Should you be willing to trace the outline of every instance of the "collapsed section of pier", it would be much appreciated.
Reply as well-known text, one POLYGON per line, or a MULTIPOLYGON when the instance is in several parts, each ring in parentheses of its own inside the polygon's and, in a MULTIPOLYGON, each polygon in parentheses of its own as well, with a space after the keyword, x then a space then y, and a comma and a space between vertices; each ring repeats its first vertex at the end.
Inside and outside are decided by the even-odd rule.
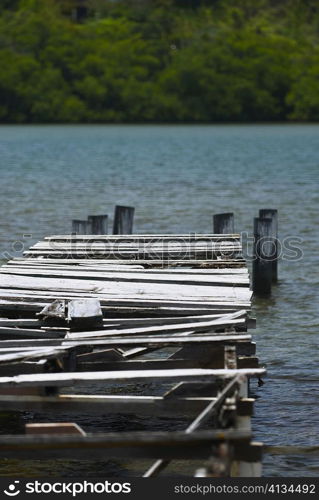
POLYGON ((151 477, 167 470, 171 461, 177 459, 202 461, 192 474, 206 477, 257 476, 261 474, 262 444, 253 441, 251 423, 254 399, 248 397, 249 378, 259 379, 266 372, 259 364, 254 343, 249 330, 255 326, 255 320, 249 316, 251 305, 250 281, 238 234, 148 235, 76 235, 48 236, 26 251, 23 257, 11 260, 0 268, 0 406, 3 411, 42 412, 50 415, 49 421, 27 423, 24 434, 0 435, 0 458, 33 459, 43 460, 60 458, 75 459, 150 459, 143 476, 151 477), (175 430, 118 432, 86 432, 75 421, 80 414, 90 415, 127 414, 173 417, 179 416, 186 422, 183 429, 175 430), (56 416, 63 413, 74 414, 71 422, 56 422, 56 416))

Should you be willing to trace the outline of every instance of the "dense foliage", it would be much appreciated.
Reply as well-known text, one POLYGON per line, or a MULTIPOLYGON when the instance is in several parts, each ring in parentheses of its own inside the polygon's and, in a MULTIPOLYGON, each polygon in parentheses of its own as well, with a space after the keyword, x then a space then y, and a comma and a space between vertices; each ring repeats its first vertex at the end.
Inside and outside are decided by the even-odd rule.
POLYGON ((75 0, 0 0, 0 121, 8 123, 56 122, 197 122, 319 120, 319 1, 313 0, 87 0, 88 10, 86 18, 80 22, 71 15, 75 0))

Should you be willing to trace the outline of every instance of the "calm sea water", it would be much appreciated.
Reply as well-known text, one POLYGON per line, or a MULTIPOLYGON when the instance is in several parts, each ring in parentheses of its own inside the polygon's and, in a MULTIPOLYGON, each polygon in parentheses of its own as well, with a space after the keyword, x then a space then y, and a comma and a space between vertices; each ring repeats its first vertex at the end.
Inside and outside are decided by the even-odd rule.
MULTIPOLYGON (((280 262, 280 280, 270 300, 256 300, 254 306, 259 326, 253 333, 261 360, 269 368, 266 383, 261 389, 251 388, 258 399, 253 424, 256 439, 272 445, 318 446, 318 296, 319 274, 318 258, 319 158, 319 125, 236 126, 0 126, 1 214, 0 252, 3 259, 8 255, 18 255, 23 243, 26 247, 45 235, 70 232, 71 218, 86 218, 88 214, 108 213, 112 217, 114 204, 128 204, 136 207, 135 232, 208 232, 212 230, 211 220, 213 212, 234 211, 236 215, 236 231, 251 231, 253 218, 260 208, 278 208, 280 238, 299 237, 303 256, 299 260, 287 259, 280 262)), ((266 454, 264 461, 264 476, 316 476, 319 471, 318 458, 303 455, 274 457, 266 454)), ((126 465, 113 460, 107 466, 103 463, 75 465, 70 462, 53 467, 56 472, 64 475, 126 474, 126 465)), ((2 464, 0 474, 48 474, 52 466, 31 462, 26 464, 9 461, 2 464)), ((99 427, 109 431, 114 423, 124 428, 129 424, 118 417, 99 427)), ((133 427, 140 430, 150 425, 149 419, 135 419, 133 427)), ((84 420, 83 424, 89 428, 102 422, 84 420)), ((163 429, 167 421, 159 419, 155 424, 163 429)), ((176 465, 178 472, 187 471, 182 465, 176 465)), ((182 428, 185 423, 175 422, 176 428, 182 428)))

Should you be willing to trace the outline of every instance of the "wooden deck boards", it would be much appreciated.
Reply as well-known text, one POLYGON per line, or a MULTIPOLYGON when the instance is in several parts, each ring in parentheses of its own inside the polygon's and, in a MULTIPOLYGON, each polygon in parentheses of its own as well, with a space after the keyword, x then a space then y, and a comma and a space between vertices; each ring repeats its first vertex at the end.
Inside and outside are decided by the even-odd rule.
POLYGON ((247 377, 261 377, 265 372, 258 362, 248 329, 254 326, 254 320, 249 317, 251 295, 248 271, 242 257, 240 235, 191 234, 183 235, 53 235, 32 246, 22 258, 12 259, 0 269, 0 403, 4 410, 28 411, 37 410, 57 412, 70 411, 88 414, 98 412, 133 412, 154 415, 197 414, 200 428, 202 413, 222 410, 217 420, 224 430, 194 431, 159 433, 118 433, 105 435, 61 436, 38 435, 0 436, 1 458, 28 458, 35 452, 44 459, 65 456, 79 458, 89 452, 92 457, 111 457, 186 458, 192 455, 204 459, 211 455, 213 443, 228 440, 233 448, 235 461, 238 446, 243 446, 241 456, 246 454, 250 462, 250 433, 240 429, 239 414, 251 415, 251 403, 247 404, 247 377), (112 394, 113 384, 133 385, 140 382, 152 392, 152 384, 163 386, 163 395, 112 394), (58 394, 62 387, 72 387, 86 385, 91 388, 101 386, 112 392, 102 396, 96 394, 86 395, 58 394), (80 314, 89 298, 101 317, 99 322, 88 325, 85 314, 80 314), (75 324, 68 309, 74 299, 82 299, 77 304, 77 320, 75 324), (225 409, 231 400, 235 411, 231 420, 227 419, 225 409), (144 356, 151 352, 155 355, 151 360, 144 356), (49 317, 46 312, 49 305, 53 312, 49 317), (167 383, 174 384, 168 392, 167 383), (55 316, 55 307, 60 313, 55 316))

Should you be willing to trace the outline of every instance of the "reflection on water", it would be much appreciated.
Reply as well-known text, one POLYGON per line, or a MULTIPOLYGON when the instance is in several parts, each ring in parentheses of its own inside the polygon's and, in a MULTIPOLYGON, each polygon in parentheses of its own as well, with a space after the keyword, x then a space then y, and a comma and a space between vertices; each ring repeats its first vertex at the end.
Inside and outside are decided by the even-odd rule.
MULTIPOLYGON (((256 439, 272 445, 288 445, 309 446, 317 444, 318 417, 316 412, 318 379, 317 354, 318 311, 316 296, 319 280, 319 268, 317 264, 318 236, 317 226, 319 193, 319 161, 318 148, 319 126, 235 126, 112 126, 0 127, 1 209, 2 217, 0 243, 1 257, 6 252, 16 255, 12 244, 20 239, 26 247, 46 234, 70 232, 70 219, 86 218, 88 214, 112 213, 114 204, 128 204, 136 207, 135 228, 137 232, 207 232, 212 230, 212 212, 235 211, 237 231, 251 231, 253 218, 260 208, 278 208, 280 237, 297 236, 302 238, 303 258, 297 262, 287 260, 280 262, 279 279, 271 300, 255 300, 254 307, 258 327, 253 333, 261 360, 267 365, 269 376, 263 388, 252 387, 253 394, 258 397, 253 425, 256 439)), ((61 475, 70 477, 75 474, 100 476, 129 474, 128 464, 133 475, 147 469, 147 463, 118 461, 77 463, 70 461, 20 463, 7 460, 1 466, 1 475, 61 475)), ((319 469, 318 458, 306 456, 264 456, 264 476, 316 476, 319 469)), ((120 428, 182 428, 184 420, 152 419, 113 417, 88 419, 84 424, 92 430, 111 430, 113 423, 120 428)), ((13 432, 33 415, 27 414, 21 418, 1 417, 2 431, 13 432)), ((171 470, 176 474, 187 474, 192 465, 175 462, 171 470)))

